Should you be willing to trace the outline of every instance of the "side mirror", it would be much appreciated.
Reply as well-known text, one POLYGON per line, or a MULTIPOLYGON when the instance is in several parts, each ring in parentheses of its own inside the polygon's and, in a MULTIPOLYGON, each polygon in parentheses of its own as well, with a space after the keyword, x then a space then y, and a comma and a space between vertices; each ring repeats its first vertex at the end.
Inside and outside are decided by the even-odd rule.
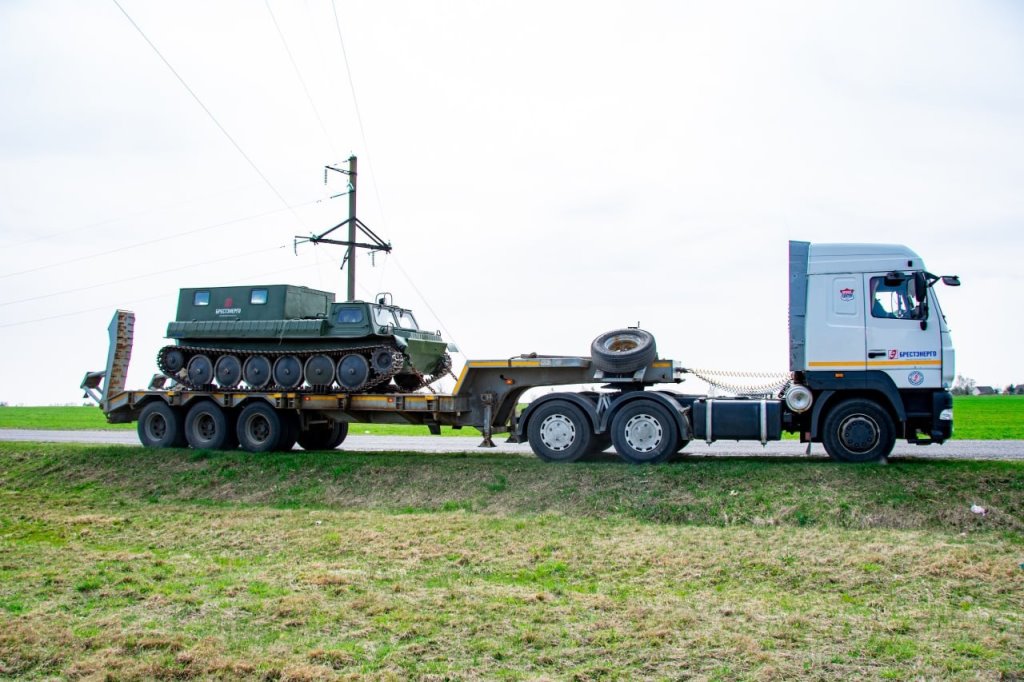
POLYGON ((927 275, 923 272, 918 272, 914 273, 914 279, 916 294, 920 299, 924 300, 928 286, 927 275))
POLYGON ((962 285, 958 276, 942 276, 941 279, 945 285, 950 286, 956 287, 962 285))

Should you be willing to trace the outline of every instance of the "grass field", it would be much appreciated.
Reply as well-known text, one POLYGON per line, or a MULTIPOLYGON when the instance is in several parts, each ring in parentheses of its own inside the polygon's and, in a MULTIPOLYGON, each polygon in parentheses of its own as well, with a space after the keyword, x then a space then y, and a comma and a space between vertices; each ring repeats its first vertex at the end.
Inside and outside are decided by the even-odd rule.
MULTIPOLYGON (((954 398, 955 431, 954 438, 976 440, 1024 439, 1024 396, 959 396, 954 398)), ((134 429, 135 424, 108 424, 99 409, 95 407, 72 406, 68 407, 0 407, 0 428, 81 430, 134 429)), ((423 426, 361 424, 352 426, 352 433, 382 435, 426 435, 429 431, 423 426)), ((472 428, 457 430, 442 426, 442 436, 459 436, 479 438, 479 432, 472 428)))
POLYGON ((1020 679, 1024 665, 1024 463, 902 460, 885 467, 752 459, 702 460, 657 467, 630 467, 611 461, 561 467, 518 456, 307 453, 268 456, 116 447, 0 443, 0 676, 24 678, 435 679, 1020 679), (986 517, 970 513, 971 503, 987 507, 986 517))

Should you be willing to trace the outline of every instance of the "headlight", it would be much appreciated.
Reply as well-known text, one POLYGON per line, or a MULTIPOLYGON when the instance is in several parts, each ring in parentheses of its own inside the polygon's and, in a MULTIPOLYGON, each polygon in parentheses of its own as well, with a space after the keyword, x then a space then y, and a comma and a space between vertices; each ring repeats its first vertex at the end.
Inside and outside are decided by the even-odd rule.
POLYGON ((939 416, 939 420, 944 421, 953 421, 953 408, 948 408, 941 411, 939 416))

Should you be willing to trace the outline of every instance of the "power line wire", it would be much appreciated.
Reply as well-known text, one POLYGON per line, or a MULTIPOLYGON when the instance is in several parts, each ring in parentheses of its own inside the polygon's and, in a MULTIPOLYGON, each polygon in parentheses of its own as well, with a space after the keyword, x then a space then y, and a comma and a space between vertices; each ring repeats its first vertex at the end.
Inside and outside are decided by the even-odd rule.
MULTIPOLYGON (((187 83, 174 68, 136 22, 132 18, 117 0, 112 1, 162 61, 208 116, 211 120, 264 182, 284 205, 288 207, 288 202, 249 156, 228 132, 187 83)), ((292 210, 293 215, 300 224, 305 227, 304 221, 292 210)))
MULTIPOLYGON (((74 311, 63 311, 58 314, 10 323, 0 324, 0 328, 8 328, 22 326, 35 323, 81 315, 102 310, 108 310, 112 308, 121 307, 137 303, 178 295, 179 291, 171 291, 152 296, 121 302, 117 304, 108 304, 86 309, 74 311)), ((250 281, 250 277, 254 279, 296 270, 307 268, 307 263, 300 266, 254 274, 246 275, 245 281, 250 281)), ((242 280, 236 279, 225 281, 213 286, 228 286, 235 285, 242 280)))
POLYGON ((165 235, 161 237, 116 248, 101 252, 80 256, 62 261, 49 263, 17 272, 0 274, 1 279, 28 274, 48 269, 112 254, 173 239, 180 237, 247 221, 290 210, 315 203, 320 200, 314 200, 280 209, 275 209, 252 215, 221 222, 181 232, 165 235))
POLYGON ((337 157, 338 153, 332 137, 328 131, 319 111, 313 99, 292 52, 268 0, 264 0, 268 12, 298 80, 315 115, 333 154, 337 157))
POLYGON ((380 213, 382 224, 387 225, 377 183, 373 170, 373 163, 362 119, 352 75, 342 33, 335 0, 331 0, 336 29, 349 83, 356 115, 364 148, 367 153, 367 167, 380 213))
POLYGON ((0 307, 35 301, 62 295, 95 289, 122 283, 180 271, 202 266, 219 263, 287 248, 288 244, 265 249, 261 249, 244 253, 231 255, 223 258, 206 261, 158 271, 147 272, 143 274, 86 286, 79 286, 71 289, 45 294, 30 297, 12 301, 0 302, 0 307))

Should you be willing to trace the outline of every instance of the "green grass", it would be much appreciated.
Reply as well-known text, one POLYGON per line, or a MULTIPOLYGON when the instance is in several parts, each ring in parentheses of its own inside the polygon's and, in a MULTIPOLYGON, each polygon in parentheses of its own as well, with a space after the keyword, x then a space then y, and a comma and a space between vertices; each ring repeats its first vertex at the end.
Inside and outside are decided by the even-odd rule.
POLYGON ((610 461, 559 467, 521 456, 322 453, 259 455, 114 447, 5 443, 0 452, 0 677, 22 678, 447 679, 1013 679, 1024 667, 1024 463, 900 460, 884 467, 763 459, 693 460, 660 467, 630 467, 610 461), (989 508, 984 518, 968 511, 972 502, 989 508))
MULTIPOLYGON (((1024 439, 1024 396, 956 396, 954 400, 954 439, 989 440, 1024 439)), ((67 407, 0 407, 0 428, 79 430, 135 429, 135 424, 108 424, 100 410, 95 407, 71 406, 67 407)), ((427 428, 423 426, 376 424, 355 424, 350 427, 353 434, 387 435, 427 435, 427 428)), ((481 437, 475 428, 454 429, 442 426, 442 436, 481 437)))

